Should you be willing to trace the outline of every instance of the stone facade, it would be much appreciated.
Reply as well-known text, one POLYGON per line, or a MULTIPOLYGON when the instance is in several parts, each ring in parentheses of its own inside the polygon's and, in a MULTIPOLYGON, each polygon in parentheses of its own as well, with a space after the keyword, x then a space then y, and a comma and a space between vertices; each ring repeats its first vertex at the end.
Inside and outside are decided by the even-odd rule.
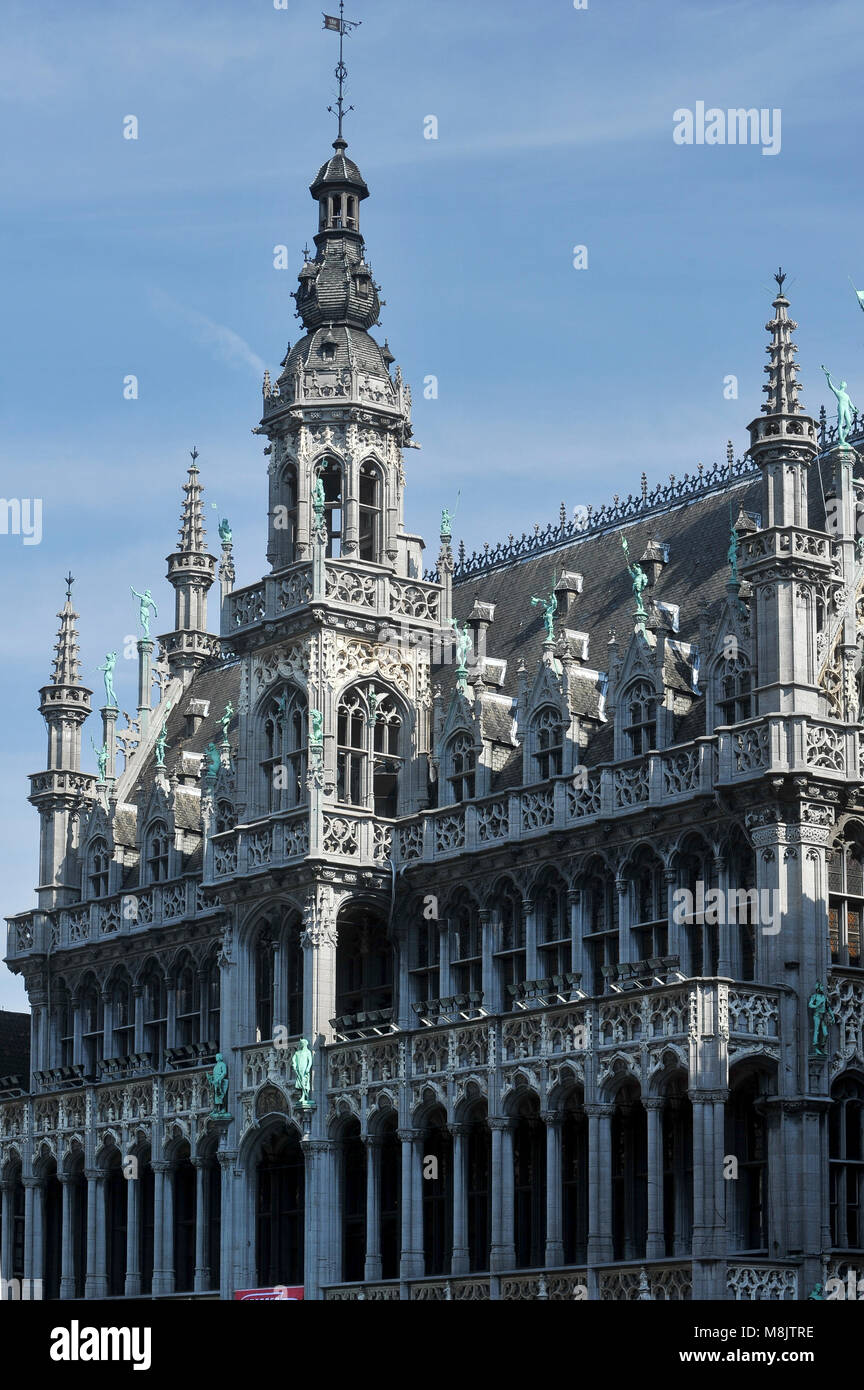
POLYGON ((295 297, 304 332, 265 387, 261 424, 269 477, 268 574, 237 591, 229 526, 220 525, 221 562, 207 550, 200 471, 193 455, 169 578, 176 595, 174 630, 139 642, 139 709, 124 729, 106 693, 100 776, 81 771, 80 742, 92 695, 81 683, 70 581, 42 711, 49 733, 48 768, 30 780, 41 828, 38 908, 9 918, 8 966, 25 977, 31 1005, 31 1074, 0 1092, 0 1262, 4 1279, 34 1281, 46 1297, 221 1295, 248 1288, 303 1284, 307 1299, 802 1299, 819 1279, 864 1268, 864 986, 860 950, 864 852, 858 671, 864 608, 856 453, 801 410, 782 278, 770 323, 768 402, 751 426, 747 459, 664 488, 469 558, 453 552, 445 518, 436 570, 423 575, 421 539, 405 530, 403 507, 412 399, 390 352, 370 335, 381 307, 359 227, 367 187, 340 138, 311 186, 320 224, 295 297), (227 1117, 214 1116, 209 1075, 218 1052, 228 1063, 227 1117), (296 1085, 291 1059, 304 1036, 314 1056, 309 1104, 296 1085), (834 1015, 823 1040, 808 1002, 822 980, 834 1015), (218 577, 222 633, 208 630, 207 594, 218 577))

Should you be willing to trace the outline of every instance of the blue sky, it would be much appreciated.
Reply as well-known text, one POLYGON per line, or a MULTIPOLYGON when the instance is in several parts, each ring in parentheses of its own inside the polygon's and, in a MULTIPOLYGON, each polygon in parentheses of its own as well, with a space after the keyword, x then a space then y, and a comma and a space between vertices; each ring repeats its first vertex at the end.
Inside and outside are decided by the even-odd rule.
MULTIPOLYGON (((643 468, 652 483, 746 448, 746 424, 759 409, 773 269, 786 267, 808 409, 824 400, 820 362, 848 377, 853 399, 864 398, 864 325, 846 275, 864 284, 860 175, 862 10, 856 0, 638 3, 490 0, 364 0, 349 48, 349 147, 371 187, 362 229, 386 303, 381 327, 414 390, 416 451, 408 453, 407 526, 434 538, 441 506, 463 489, 455 529, 470 548, 556 518, 561 500, 570 508, 637 490, 643 468), (678 146, 672 139, 674 110, 707 106, 781 109, 782 145, 776 157, 750 146, 678 146), (588 246, 588 269, 573 269, 573 246, 588 246), (423 378, 438 376, 438 399, 423 400, 423 378), (739 399, 723 399, 726 375, 738 376, 739 399), (425 116, 438 117, 438 140, 423 139, 425 116)), ((39 820, 26 802, 27 774, 44 767, 46 741, 36 692, 48 678, 63 576, 71 565, 87 683, 101 693, 96 665, 135 628, 129 585, 151 585, 168 629, 173 608, 163 560, 174 546, 188 450, 196 444, 207 494, 233 522, 238 585, 254 581, 265 568, 266 476, 259 438, 261 363, 274 369, 300 333, 289 291, 316 220, 307 185, 329 150, 337 38, 321 30, 321 7, 310 0, 211 0, 17 4, 6 0, 0 70, 3 311, 1 494, 43 500, 42 543, 0 534, 2 596, 0 866, 3 912, 33 904, 39 820), (287 244, 291 270, 273 269, 273 246, 287 244), (122 139, 123 118, 138 116, 139 140, 122 139), (139 399, 123 400, 123 378, 139 377, 139 399)), ((115 684, 121 708, 134 705, 135 664, 120 660, 115 684)), ((0 1006, 23 1007, 21 986, 0 966, 0 1006)))

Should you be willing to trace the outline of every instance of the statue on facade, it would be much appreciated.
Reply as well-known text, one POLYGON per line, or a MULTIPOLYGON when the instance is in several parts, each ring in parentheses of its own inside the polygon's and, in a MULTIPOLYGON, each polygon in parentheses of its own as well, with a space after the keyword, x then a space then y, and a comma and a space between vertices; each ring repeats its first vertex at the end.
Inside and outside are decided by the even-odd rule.
POLYGON ((222 766, 221 750, 212 739, 207 745, 205 749, 205 757, 207 760, 207 776, 214 778, 217 776, 222 766))
POLYGON ((103 783, 106 779, 106 775, 108 759, 108 749, 107 742, 97 748, 91 737, 91 744, 96 755, 98 771, 99 781, 103 783))
POLYGON ((827 382, 837 401, 837 417, 838 443, 842 446, 848 444, 848 436, 852 426, 852 418, 855 408, 846 389, 848 383, 843 379, 838 386, 834 384, 830 373, 823 363, 821 368, 826 377, 827 382))
POLYGON ((554 578, 553 586, 550 590, 548 597, 531 597, 531 606, 542 606, 546 636, 545 640, 550 642, 554 640, 554 616, 557 611, 558 603, 557 597, 554 591, 554 578))
POLYGON ((214 1105, 211 1114, 213 1118, 227 1117, 228 1069, 221 1053, 217 1053, 214 1067, 208 1079, 212 1091, 214 1105))
POLYGON ((367 696, 369 708, 369 726, 373 725, 378 721, 377 708, 380 698, 374 686, 370 685, 367 690, 367 696))
POLYGON ((325 517, 326 513, 326 503, 323 479, 320 474, 316 479, 312 494, 313 529, 319 536, 323 536, 326 531, 325 517))
POLYGON ((218 519, 218 508, 215 502, 211 504, 217 511, 217 527, 220 540, 223 546, 230 545, 232 541, 232 530, 228 518, 218 519))
POLYGON ((637 606, 636 617, 643 622, 648 616, 642 600, 642 594, 648 583, 648 578, 641 566, 636 562, 630 563, 629 548, 626 537, 622 536, 622 546, 627 562, 628 571, 631 577, 634 597, 636 598, 637 606))
POLYGON ((323 716, 322 712, 316 709, 311 709, 310 712, 312 730, 310 743, 314 746, 319 747, 323 745, 323 716))
POLYGON ((301 1038, 292 1057, 292 1069, 295 1079, 295 1088, 299 1098, 300 1107, 308 1107, 310 1103, 311 1074, 313 1058, 308 1042, 305 1038, 301 1038))
POLYGON ((440 537, 449 539, 452 535, 452 523, 458 509, 459 502, 461 495, 461 488, 457 493, 456 503, 452 512, 446 507, 442 508, 441 516, 440 537))
POLYGON ((835 1018, 822 985, 821 981, 817 981, 816 986, 808 1001, 808 1007, 813 1015, 813 1027, 812 1048, 814 1054, 825 1056, 824 1044, 828 1041, 828 1025, 835 1022, 835 1018))
POLYGON ((170 702, 165 709, 165 716, 160 731, 155 741, 156 763, 157 768, 164 768, 164 763, 165 753, 168 746, 167 741, 167 716, 171 708, 170 702))
POLYGON ((470 634, 467 622, 463 626, 461 633, 456 618, 451 618, 450 622, 456 636, 457 672, 467 674, 467 657, 471 642, 470 634))
POLYGON ((220 718, 220 722, 222 733, 222 742, 226 742, 228 737, 228 727, 234 714, 234 708, 232 702, 229 700, 225 707, 223 714, 220 718))
POLYGON ((154 617, 158 617, 158 611, 157 606, 151 596, 151 591, 148 587, 142 594, 135 590, 133 586, 129 586, 133 596, 139 599, 139 621, 141 625, 143 638, 150 639, 150 609, 152 608, 154 617))
POLYGON ((808 1300, 824 1301, 823 1284, 818 1281, 808 1296, 808 1300))
POLYGON ((117 652, 106 653, 104 665, 97 667, 97 670, 103 673, 106 707, 118 709, 113 682, 113 675, 117 660, 117 652))

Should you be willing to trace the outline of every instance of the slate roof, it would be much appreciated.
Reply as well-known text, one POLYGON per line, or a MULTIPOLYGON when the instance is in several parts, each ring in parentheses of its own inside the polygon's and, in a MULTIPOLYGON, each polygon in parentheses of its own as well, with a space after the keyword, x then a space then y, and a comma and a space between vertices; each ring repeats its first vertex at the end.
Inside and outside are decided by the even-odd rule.
POLYGON ((15 1075, 25 1079, 29 1078, 30 1056, 30 1013, 19 1013, 0 1010, 0 1077, 15 1075))

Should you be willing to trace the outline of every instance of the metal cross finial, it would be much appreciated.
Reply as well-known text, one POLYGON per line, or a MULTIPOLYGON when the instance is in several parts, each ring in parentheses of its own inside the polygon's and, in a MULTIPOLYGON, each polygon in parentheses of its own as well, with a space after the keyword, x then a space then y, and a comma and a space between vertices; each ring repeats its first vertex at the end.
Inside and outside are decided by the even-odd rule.
POLYGON ((787 277, 780 266, 777 273, 774 277, 776 282, 778 285, 780 294, 782 294, 784 281, 787 277))
POLYGON ((193 448, 190 452, 190 455, 194 465, 199 455, 197 449, 194 445, 193 448))
POLYGON ((338 32, 340 40, 339 60, 334 72, 338 82, 338 97, 335 106, 329 106, 327 111, 337 114, 338 122, 338 130, 337 139, 341 141, 343 137, 342 125, 345 113, 354 109, 350 104, 346 109, 343 100, 345 79, 347 78, 347 69, 343 60, 343 44, 344 36, 359 25, 361 21, 349 21, 344 19, 344 0, 340 0, 340 12, 338 17, 323 14, 324 28, 338 32))
POLYGON ((66 587, 66 596, 67 600, 71 600, 71 589, 74 582, 74 577, 72 576, 70 571, 65 578, 66 587))

